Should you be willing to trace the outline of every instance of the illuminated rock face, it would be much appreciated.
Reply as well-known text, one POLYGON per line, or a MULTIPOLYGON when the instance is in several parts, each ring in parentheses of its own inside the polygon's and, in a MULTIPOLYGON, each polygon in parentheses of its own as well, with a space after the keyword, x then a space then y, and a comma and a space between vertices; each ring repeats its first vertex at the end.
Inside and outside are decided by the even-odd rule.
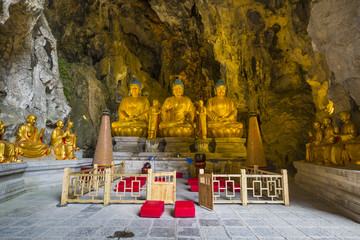
MULTIPOLYGON (((309 20, 311 29, 310 13, 316 10, 316 5, 326 1, 319 1, 310 8, 310 1, 267 1, 253 0, 231 1, 210 0, 206 1, 194 0, 175 1, 157 0, 78 1, 72 0, 49 1, 38 11, 49 24, 49 28, 57 41, 57 50, 61 60, 71 63, 60 69, 66 69, 68 77, 63 81, 72 111, 69 118, 75 122, 73 131, 78 133, 78 145, 94 148, 102 109, 106 106, 112 111, 111 121, 117 121, 116 112, 121 100, 128 95, 128 84, 135 75, 145 85, 142 93, 151 101, 156 98, 162 103, 171 93, 171 85, 177 76, 185 83, 185 94, 193 101, 201 99, 205 101, 214 96, 213 85, 220 78, 224 79, 228 86, 227 96, 233 99, 239 112, 238 121, 243 121, 246 136, 249 108, 259 114, 259 124, 264 143, 265 156, 278 166, 288 166, 292 161, 304 158, 307 139, 307 131, 316 117, 320 120, 327 115, 328 98, 327 93, 329 80, 331 76, 327 61, 329 61, 316 38, 313 43, 307 32, 309 20), (312 44, 318 46, 315 53, 312 44)), ((9 21, 21 22, 21 18, 15 18, 18 8, 28 3, 10 5, 10 17, 0 29, 1 33, 9 21)), ((0 81, 0 89, 7 95, 9 91, 1 87, 4 81, 0 81)), ((350 95, 342 88, 344 96, 350 101, 350 95)), ((0 73, 4 69, 5 62, 0 64, 0 73)), ((353 80, 347 80, 349 87, 353 86, 353 80)), ((30 52, 23 52, 24 56, 31 56, 30 52)), ((6 59, 16 56, 13 52, 6 59)), ((335 94, 332 96, 336 107, 335 94)))

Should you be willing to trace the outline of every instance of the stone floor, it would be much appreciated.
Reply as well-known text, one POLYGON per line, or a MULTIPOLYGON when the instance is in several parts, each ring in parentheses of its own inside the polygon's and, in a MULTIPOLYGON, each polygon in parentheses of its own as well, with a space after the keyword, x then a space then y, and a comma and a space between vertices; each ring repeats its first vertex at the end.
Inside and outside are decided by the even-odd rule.
MULTIPOLYGON (((174 205, 166 205, 164 213, 161 218, 139 218, 141 204, 114 204, 105 207, 100 204, 70 204, 66 207, 55 207, 59 203, 61 188, 31 192, 27 193, 9 201, 0 204, 0 239, 31 239, 35 240, 50 239, 110 239, 116 231, 123 231, 135 233, 131 239, 264 239, 360 239, 360 224, 346 218, 339 214, 329 206, 315 199, 298 189, 295 184, 290 184, 290 206, 263 204, 254 204, 246 206, 235 204, 228 205, 222 204, 215 205, 213 212, 196 205, 196 218, 174 218, 174 205)), ((177 179, 177 200, 192 200, 197 202, 197 193, 189 193, 189 186, 185 186, 185 179, 177 179)))

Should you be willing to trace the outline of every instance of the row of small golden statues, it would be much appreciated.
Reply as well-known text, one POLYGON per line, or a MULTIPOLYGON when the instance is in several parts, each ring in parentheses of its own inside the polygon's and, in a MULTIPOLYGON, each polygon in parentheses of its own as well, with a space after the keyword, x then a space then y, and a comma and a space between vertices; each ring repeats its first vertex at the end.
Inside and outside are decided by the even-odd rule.
POLYGON ((46 156, 50 154, 52 149, 53 149, 56 160, 76 159, 74 156, 74 151, 78 150, 76 143, 77 134, 73 134, 71 130, 73 126, 73 122, 69 122, 65 131, 61 130, 64 126, 64 122, 60 120, 57 123, 57 127, 52 131, 51 140, 51 147, 49 148, 46 144, 42 142, 44 128, 39 131, 34 125, 37 119, 36 115, 29 115, 27 118, 27 123, 20 127, 17 133, 17 137, 14 143, 7 142, 2 140, 2 136, 4 133, 5 124, 0 119, 0 163, 23 162, 17 157, 20 156, 27 158, 38 158, 46 156))
POLYGON ((322 124, 316 120, 313 125, 313 131, 309 133, 312 141, 306 145, 306 161, 316 163, 320 165, 333 165, 344 166, 349 163, 360 165, 360 135, 359 138, 356 126, 350 119, 350 112, 341 112, 339 116, 343 123, 341 130, 340 132, 339 128, 332 125, 332 119, 328 117, 324 118, 322 124))
POLYGON ((156 139, 157 134, 161 137, 195 137, 202 140, 214 137, 242 137, 243 131, 243 124, 237 121, 237 111, 233 100, 225 96, 226 92, 226 85, 224 81, 220 79, 215 85, 215 92, 216 96, 208 100, 205 108, 202 100, 196 102, 195 106, 189 98, 183 95, 184 91, 184 85, 180 79, 176 79, 172 86, 173 97, 167 97, 162 106, 157 99, 153 101, 153 106, 151 106, 147 98, 141 95, 141 84, 135 77, 130 83, 130 96, 124 98, 121 103, 118 110, 119 120, 112 123, 112 136, 131 136, 146 137, 149 139, 156 139))

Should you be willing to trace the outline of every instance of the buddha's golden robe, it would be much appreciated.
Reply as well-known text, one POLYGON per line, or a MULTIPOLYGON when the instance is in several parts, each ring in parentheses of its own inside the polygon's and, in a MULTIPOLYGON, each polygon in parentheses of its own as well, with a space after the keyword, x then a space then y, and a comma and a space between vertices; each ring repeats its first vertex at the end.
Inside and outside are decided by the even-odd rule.
POLYGON ((19 155, 29 158, 36 158, 41 157, 47 155, 51 153, 51 151, 45 143, 42 143, 42 141, 39 135, 38 129, 34 126, 28 123, 26 123, 20 127, 17 133, 17 138, 15 144, 18 147, 19 151, 19 155))
POLYGON ((195 112, 195 108, 193 104, 189 98, 185 96, 179 96, 177 97, 173 96, 167 98, 164 103, 162 107, 161 116, 162 121, 159 125, 159 135, 166 137, 193 137, 194 135, 195 124, 194 121, 195 112))
POLYGON ((123 99, 118 109, 119 121, 112 123, 112 132, 114 136, 134 136, 145 137, 147 133, 148 121, 148 113, 150 108, 150 104, 148 99, 144 96, 140 96, 134 97, 130 96, 123 99))
POLYGON ((74 157, 73 152, 74 154, 74 149, 72 145, 68 144, 65 143, 67 135, 65 134, 61 128, 58 127, 54 129, 51 136, 51 146, 53 147, 56 158, 58 160, 73 159, 74 157))
POLYGON ((242 137, 243 129, 243 124, 237 121, 237 110, 232 99, 227 97, 219 97, 215 96, 217 97, 210 98, 207 103, 206 110, 207 108, 207 119, 208 137, 242 137))

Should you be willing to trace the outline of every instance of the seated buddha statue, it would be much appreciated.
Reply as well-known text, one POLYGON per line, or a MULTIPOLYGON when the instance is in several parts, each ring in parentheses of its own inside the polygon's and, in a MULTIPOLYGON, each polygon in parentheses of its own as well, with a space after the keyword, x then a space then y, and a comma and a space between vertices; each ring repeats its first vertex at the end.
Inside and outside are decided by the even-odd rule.
POLYGON ((195 108, 191 100, 187 97, 183 96, 184 90, 184 85, 180 79, 176 79, 172 86, 173 96, 167 98, 162 106, 161 111, 161 117, 162 121, 159 125, 159 135, 163 137, 194 137, 194 133, 195 125, 194 120, 195 112, 195 108))
POLYGON ((321 129, 321 124, 318 120, 313 123, 313 131, 309 132, 310 139, 311 137, 310 143, 306 144, 306 161, 311 162, 315 162, 319 164, 323 164, 323 149, 321 145, 324 137, 324 133, 322 127, 321 129))
POLYGON ((349 160, 349 157, 358 164, 360 164, 360 158, 359 160, 360 150, 360 142, 357 138, 358 134, 357 129, 355 123, 350 120, 350 112, 346 111, 345 112, 341 112, 339 116, 343 123, 340 133, 334 133, 333 136, 339 138, 339 142, 331 146, 331 157, 330 159, 332 164, 337 165, 344 165, 345 161, 349 160))
POLYGON ((45 156, 51 153, 51 149, 44 143, 43 144, 42 140, 44 129, 43 127, 39 133, 38 129, 34 125, 37 119, 36 115, 29 115, 27 119, 27 123, 20 127, 17 133, 17 137, 15 142, 15 146, 18 147, 19 155, 29 158, 37 158, 45 156))
POLYGON ((66 139, 68 135, 62 129, 64 125, 64 121, 59 120, 57 123, 57 127, 53 130, 51 137, 51 145, 54 150, 54 155, 55 153, 56 160, 61 160, 74 159, 74 150, 73 146, 74 145, 66 144, 66 139))
POLYGON ((2 136, 4 133, 5 128, 6 124, 2 123, 4 122, 0 120, 0 164, 3 163, 22 162, 22 160, 20 160, 17 158, 18 154, 18 150, 13 143, 10 143, 2 140, 2 136))
POLYGON ((118 110, 119 120, 112 123, 112 132, 113 136, 129 136, 146 137, 147 133, 148 121, 148 114, 150 106, 149 100, 145 96, 141 96, 141 84, 135 77, 130 83, 130 96, 124 98, 120 104, 118 110))
POLYGON ((213 138, 214 137, 224 138, 235 137, 242 137, 243 133, 243 124, 237 121, 237 110, 232 99, 225 96, 226 92, 226 85, 223 80, 219 79, 215 85, 215 97, 209 99, 206 106, 207 112, 207 137, 213 138))
POLYGON ((334 137, 335 131, 335 129, 333 125, 332 124, 332 119, 329 117, 325 117, 323 120, 323 128, 324 136, 322 141, 321 144, 323 147, 324 151, 323 156, 325 166, 326 165, 330 165, 331 151, 331 145, 335 143, 337 139, 334 137))
POLYGON ((65 139, 65 143, 72 146, 75 152, 76 151, 80 149, 77 147, 76 146, 77 134, 73 134, 71 130, 73 126, 73 122, 69 121, 71 122, 68 122, 67 127, 65 131, 66 137, 65 139))

